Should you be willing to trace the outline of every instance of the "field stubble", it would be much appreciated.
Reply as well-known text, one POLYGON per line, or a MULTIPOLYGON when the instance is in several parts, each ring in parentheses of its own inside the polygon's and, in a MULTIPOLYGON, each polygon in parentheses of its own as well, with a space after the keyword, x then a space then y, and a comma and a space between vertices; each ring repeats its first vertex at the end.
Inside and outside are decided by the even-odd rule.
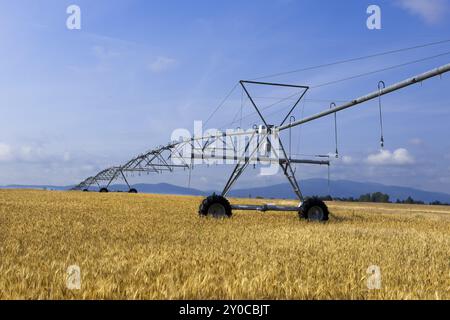
MULTIPOLYGON (((299 220, 295 213, 267 213, 235 211, 232 219, 218 220, 198 217, 197 212, 201 198, 174 196, 2 190, 0 194, 0 299, 293 299, 450 299, 450 207, 364 204, 330 202, 329 206, 332 214, 329 223, 315 223, 299 220), (81 270, 81 290, 69 290, 66 286, 66 270, 69 265, 79 265, 81 270), (381 267, 382 283, 380 290, 368 290, 366 269, 372 264, 381 267)), ((242 199, 236 202, 250 202, 242 199)), ((276 201, 285 204, 289 201, 276 201)))

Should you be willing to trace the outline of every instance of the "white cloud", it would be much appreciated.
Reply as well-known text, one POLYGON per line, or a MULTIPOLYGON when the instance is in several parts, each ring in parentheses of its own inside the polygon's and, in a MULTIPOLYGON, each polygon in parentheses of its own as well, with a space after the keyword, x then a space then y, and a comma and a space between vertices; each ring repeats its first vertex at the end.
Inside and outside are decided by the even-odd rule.
POLYGON ((80 169, 82 170, 80 171, 90 172, 94 171, 99 168, 96 168, 95 166, 89 164, 83 165, 82 165, 80 169))
POLYGON ((45 160, 50 157, 49 156, 42 147, 23 146, 18 149, 16 153, 18 158, 23 161, 28 162, 46 161, 45 160))
POLYGON ((378 153, 369 155, 367 158, 366 163, 377 166, 388 165, 405 165, 414 163, 415 161, 412 155, 407 150, 403 148, 399 148, 393 152, 386 150, 382 150, 378 153))
POLYGON ((409 139, 409 143, 412 145, 419 146, 424 144, 424 141, 422 139, 418 138, 414 138, 410 140, 409 139))
POLYGON ((20 154, 22 159, 26 159, 27 160, 32 159, 32 155, 33 151, 32 147, 28 146, 24 146, 20 148, 20 154))
POLYGON ((119 52, 113 51, 103 46, 101 46, 97 45, 92 47, 92 51, 95 57, 99 59, 105 59, 112 58, 120 56, 119 52))
POLYGON ((158 57, 157 57, 155 61, 150 64, 149 64, 148 68, 153 72, 157 73, 165 71, 175 67, 178 65, 178 61, 168 57, 160 56, 158 57))
POLYGON ((65 151, 62 158, 64 159, 62 160, 66 162, 71 160, 71 155, 70 153, 66 151, 66 153, 65 151))
POLYGON ((355 159, 351 156, 347 155, 340 155, 337 159, 335 153, 328 153, 330 160, 331 161, 334 163, 348 165, 353 164, 355 159))
POLYGON ((32 146, 28 145, 18 146, 13 146, 4 143, 0 143, 0 162, 12 162, 12 161, 28 163, 37 163, 44 162, 42 163, 68 162, 72 160, 71 154, 67 151, 63 153, 57 153, 53 152, 42 146, 32 146))
POLYGON ((0 143, 0 161, 8 161, 12 159, 13 158, 13 154, 12 149, 8 144, 0 143))
POLYGON ((435 24, 440 22, 445 16, 449 11, 449 5, 448 0, 397 0, 398 5, 412 14, 417 15, 423 19, 426 23, 431 24, 435 24))
POLYGON ((350 156, 346 156, 348 155, 342 157, 342 163, 347 164, 352 164, 353 162, 353 158, 350 156))

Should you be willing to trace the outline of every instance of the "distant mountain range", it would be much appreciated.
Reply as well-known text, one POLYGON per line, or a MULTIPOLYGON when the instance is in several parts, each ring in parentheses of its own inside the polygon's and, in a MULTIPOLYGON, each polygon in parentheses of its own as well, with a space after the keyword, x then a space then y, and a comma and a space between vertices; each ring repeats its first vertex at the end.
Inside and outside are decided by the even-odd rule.
MULTIPOLYGON (((415 200, 420 200, 426 202, 438 201, 448 203, 450 203, 450 194, 444 193, 426 191, 412 188, 396 186, 391 186, 375 183, 364 182, 364 183, 345 180, 330 181, 330 192, 333 197, 346 198, 351 197, 358 198, 363 194, 381 192, 389 195, 391 201, 396 201, 397 199, 404 200, 410 196, 415 200)), ((259 196, 263 197, 284 198, 291 198, 293 193, 289 184, 286 183, 263 187, 230 191, 230 195, 238 197, 248 197, 250 194, 253 197, 259 196)), ((315 195, 322 196, 328 195, 328 180, 324 179, 308 179, 302 181, 300 186, 304 195, 309 196, 315 195)))
POLYGON ((0 189, 27 189, 54 190, 61 190, 61 191, 70 189, 73 186, 62 186, 42 185, 14 185, 16 184, 12 185, 0 186, 0 189))
MULTIPOLYGON (((350 197, 359 198, 360 195, 368 193, 382 192, 390 196, 391 202, 398 199, 403 200, 410 196, 415 200, 420 200, 426 202, 439 201, 445 203, 450 203, 450 194, 444 193, 426 191, 417 189, 397 186, 391 186, 375 183, 364 183, 345 180, 330 181, 330 192, 333 197, 350 197)), ((230 190, 229 196, 236 197, 251 197, 278 198, 282 199, 294 198, 292 190, 289 184, 285 183, 268 186, 260 187, 230 190)), ((205 196, 210 194, 214 191, 202 191, 197 189, 178 186, 166 183, 160 183, 156 184, 136 184, 132 186, 142 193, 169 194, 205 196)), ((324 196, 328 194, 328 180, 324 179, 308 179, 302 181, 301 186, 304 195, 309 196, 315 195, 324 196)), ((72 186, 30 185, 9 185, 0 188, 31 189, 64 190, 70 189, 72 186)), ((118 190, 127 191, 127 186, 118 184, 111 186, 110 190, 118 190)))

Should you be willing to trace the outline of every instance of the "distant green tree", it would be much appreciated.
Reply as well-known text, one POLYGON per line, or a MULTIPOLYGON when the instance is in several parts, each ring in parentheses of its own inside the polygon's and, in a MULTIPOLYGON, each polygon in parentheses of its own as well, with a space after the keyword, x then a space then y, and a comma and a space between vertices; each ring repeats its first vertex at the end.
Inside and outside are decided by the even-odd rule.
POLYGON ((358 200, 354 200, 356 201, 363 202, 385 203, 389 203, 390 202, 390 198, 388 194, 385 194, 380 192, 376 192, 371 194, 369 193, 361 195, 358 200))
POLYGON ((374 192, 376 193, 371 194, 371 202, 380 203, 389 203, 389 196, 390 195, 379 192, 374 192))
POLYGON ((410 196, 408 196, 407 199, 406 199, 402 202, 405 204, 415 204, 415 203, 414 199, 410 196))

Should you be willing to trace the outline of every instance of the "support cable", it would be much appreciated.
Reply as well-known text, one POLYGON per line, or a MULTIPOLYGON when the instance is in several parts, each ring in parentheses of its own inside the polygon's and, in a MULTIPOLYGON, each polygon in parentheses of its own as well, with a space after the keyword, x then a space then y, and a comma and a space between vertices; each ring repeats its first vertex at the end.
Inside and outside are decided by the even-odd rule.
POLYGON ((242 128, 242 124, 243 112, 243 106, 244 92, 242 88, 241 90, 241 99, 240 114, 240 120, 239 124, 240 128, 242 128))
POLYGON ((192 187, 191 186, 191 178, 193 166, 193 158, 191 161, 191 165, 189 166, 188 181, 188 188, 192 187))
POLYGON ((434 59, 440 57, 445 56, 450 54, 450 51, 447 51, 436 55, 430 56, 415 60, 399 64, 393 65, 383 68, 363 73, 348 77, 328 82, 313 86, 309 87, 312 89, 318 88, 342 82, 351 80, 362 77, 371 75, 382 72, 387 71, 406 66, 434 59))
MULTIPOLYGON (((293 159, 292 158, 292 131, 290 127, 289 134, 289 160, 293 159)), ((290 116, 290 123, 295 122, 296 118, 294 116, 290 116)))
POLYGON ((239 84, 240 83, 236 83, 225 97, 221 102, 210 115, 205 122, 204 125, 204 127, 225 103, 235 90, 239 84))
MULTIPOLYGON (((443 56, 450 55, 450 50, 436 55, 430 56, 400 64, 393 65, 383 68, 366 72, 343 78, 323 83, 316 85, 310 87, 310 89, 315 89, 348 81, 367 76, 403 67, 410 65, 415 64, 429 60, 435 59, 443 56)), ((293 98, 297 93, 294 94, 280 100, 261 109, 262 110, 266 110, 282 102, 293 98)), ((253 112, 243 116, 243 118, 247 118, 256 114, 256 112, 253 112)), ((272 115, 282 111, 276 111, 270 115, 272 115)), ((230 125, 231 125, 237 121, 233 121, 230 125)))
POLYGON ((397 49, 373 54, 364 56, 336 61, 335 62, 312 66, 283 72, 276 73, 267 75, 252 79, 253 80, 257 80, 271 78, 296 73, 312 70, 328 67, 336 65, 368 59, 397 53, 433 46, 450 42, 450 38, 445 40, 439 41, 417 45, 415 46, 397 49))
MULTIPOLYGON (((300 126, 298 130, 298 141, 297 152, 300 152, 301 148, 301 144, 302 130, 302 126, 300 126)), ((301 113, 301 119, 305 118, 304 117, 304 114, 306 106, 306 101, 303 101, 303 105, 301 113)))
POLYGON ((328 194, 332 199, 331 192, 331 186, 330 171, 330 164, 328 164, 328 175, 327 179, 328 185, 328 194))

